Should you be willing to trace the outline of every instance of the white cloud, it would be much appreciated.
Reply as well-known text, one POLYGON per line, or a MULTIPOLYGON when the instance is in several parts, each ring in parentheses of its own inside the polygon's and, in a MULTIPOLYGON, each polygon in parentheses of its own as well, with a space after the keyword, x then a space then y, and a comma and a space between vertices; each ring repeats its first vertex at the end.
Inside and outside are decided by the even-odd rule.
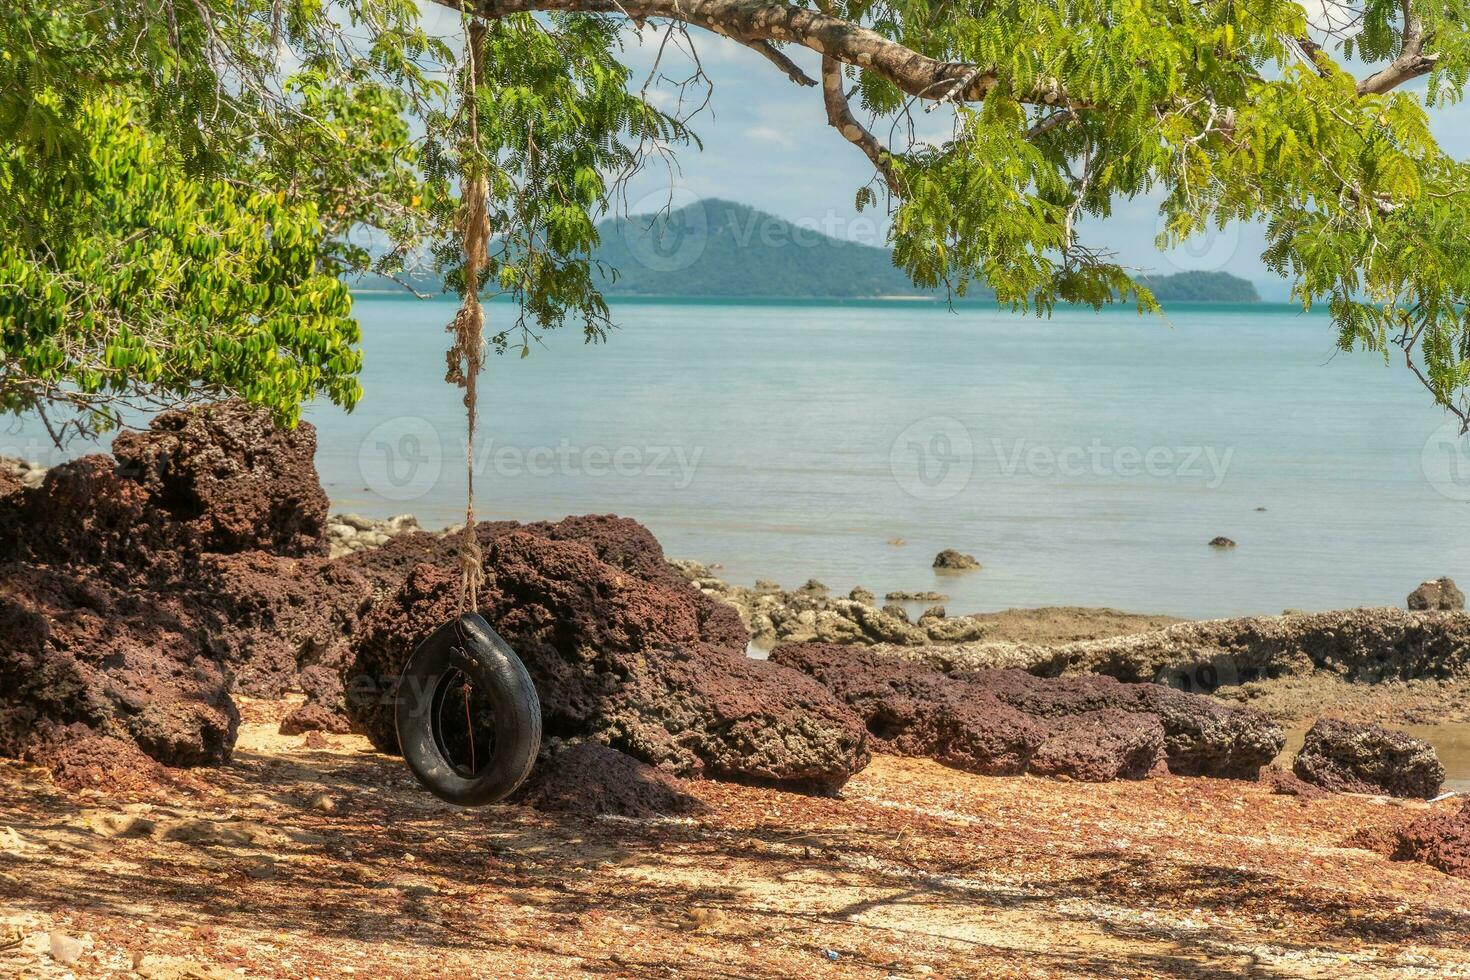
POLYGON ((763 141, 775 143, 784 147, 794 147, 794 142, 788 134, 772 126, 766 125, 749 126, 744 132, 747 139, 754 141, 763 141))

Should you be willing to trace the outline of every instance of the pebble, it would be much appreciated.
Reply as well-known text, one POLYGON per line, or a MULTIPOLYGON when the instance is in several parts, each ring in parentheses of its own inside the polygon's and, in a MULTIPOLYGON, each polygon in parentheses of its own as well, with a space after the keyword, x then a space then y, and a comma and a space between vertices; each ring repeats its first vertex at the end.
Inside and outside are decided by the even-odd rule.
POLYGON ((64 965, 74 965, 80 960, 83 949, 81 941, 64 933, 57 931, 51 931, 48 937, 50 954, 53 959, 64 965))

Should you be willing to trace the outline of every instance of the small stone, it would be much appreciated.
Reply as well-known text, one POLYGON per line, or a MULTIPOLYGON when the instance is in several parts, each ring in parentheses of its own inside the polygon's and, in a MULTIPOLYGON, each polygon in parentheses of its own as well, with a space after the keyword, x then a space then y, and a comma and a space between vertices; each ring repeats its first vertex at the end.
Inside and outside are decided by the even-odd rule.
POLYGON ((359 531, 371 530, 374 526, 374 522, 355 513, 338 515, 337 521, 359 531))
POLYGON ((1235 541, 1227 537, 1221 536, 1217 536, 1209 542, 1209 547, 1220 549, 1229 549, 1237 546, 1235 541))
POLYGON ((48 937, 50 954, 53 959, 64 965, 74 965, 80 960, 83 949, 81 941, 58 931, 51 931, 48 937))
POLYGON ((334 797, 326 793, 317 793, 310 799, 308 804, 311 809, 319 812, 328 813, 335 813, 338 809, 338 804, 334 797))
POLYGON ((897 547, 901 547, 907 544, 905 539, 901 537, 895 537, 888 540, 886 543, 891 546, 897 547))
POLYGON ((262 857, 248 863, 245 868, 245 874, 249 877, 256 880, 270 880, 275 878, 277 872, 276 863, 272 858, 262 857))

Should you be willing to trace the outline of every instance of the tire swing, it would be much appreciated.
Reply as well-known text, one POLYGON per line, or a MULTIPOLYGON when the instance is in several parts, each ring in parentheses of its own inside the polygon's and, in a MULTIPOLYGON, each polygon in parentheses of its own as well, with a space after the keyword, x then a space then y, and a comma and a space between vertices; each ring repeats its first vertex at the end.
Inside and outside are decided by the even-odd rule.
MULTIPOLYGON (((467 504, 460 559, 459 613, 418 645, 404 667, 397 686, 395 719, 402 755, 417 779, 429 792, 450 803, 473 807, 504 800, 528 777, 540 749, 542 724, 538 695, 527 670, 513 650, 478 612, 478 590, 483 581, 482 555, 476 534, 474 499, 474 438, 477 414, 477 379, 482 366, 484 314, 477 296, 480 275, 488 260, 487 182, 482 172, 462 177, 461 231, 464 257, 463 303, 449 329, 455 340, 448 354, 447 380, 463 389, 467 416, 467 504)), ((477 92, 482 75, 479 62, 484 26, 471 22, 466 40, 468 94, 465 101, 472 150, 478 151, 477 92)), ((476 151, 475 167, 484 168, 476 151)))

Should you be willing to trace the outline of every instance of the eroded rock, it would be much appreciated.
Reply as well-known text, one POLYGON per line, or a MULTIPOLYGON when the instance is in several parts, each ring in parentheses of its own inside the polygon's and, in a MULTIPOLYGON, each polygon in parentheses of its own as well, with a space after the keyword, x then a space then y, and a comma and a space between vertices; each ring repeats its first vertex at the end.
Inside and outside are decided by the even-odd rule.
POLYGON ((1448 874, 1463 878, 1470 878, 1470 802, 1466 802, 1455 811, 1436 811, 1424 814, 1399 832, 1392 856, 1395 860, 1421 862, 1448 874))
POLYGON ((1440 610, 1447 611, 1461 611, 1465 609, 1465 596, 1450 577, 1443 577, 1436 580, 1424 582, 1408 595, 1406 602, 1409 610, 1414 611, 1440 610))
MULTIPOLYGON (((859 721, 823 687, 796 672, 744 657, 745 635, 733 613, 687 585, 661 562, 651 561, 643 528, 630 543, 617 544, 616 525, 606 519, 567 526, 485 524, 478 529, 486 575, 479 611, 517 651, 538 687, 547 735, 598 741, 677 774, 777 784, 821 791, 833 790, 867 762, 866 735, 859 721)), ((412 568, 400 589, 373 607, 354 643, 355 659, 346 681, 349 713, 357 727, 385 751, 396 751, 391 694, 402 664, 417 643, 457 609, 458 568, 447 556, 412 568)), ((440 547, 455 550, 452 538, 440 547)))
POLYGON ((937 554, 932 564, 933 568, 945 571, 964 571, 977 570, 981 568, 980 563, 971 555, 959 552, 953 549, 945 549, 937 554))
POLYGON ((992 670, 949 674, 863 648, 824 644, 778 646, 770 659, 814 676, 857 712, 879 743, 901 754, 926 756, 971 771, 994 775, 1031 771, 1088 780, 1142 778, 1164 759, 1174 774, 1254 778, 1285 744, 1283 732, 1261 714, 1152 684, 1124 684, 1107 677, 1040 678, 1017 670, 992 670))
POLYGON ((587 816, 607 815, 634 818, 689 814, 701 810, 703 805, 689 791, 688 784, 678 777, 637 760, 626 754, 597 743, 584 742, 563 747, 543 755, 529 779, 514 799, 540 810, 575 813, 587 816))
POLYGON ((1307 733, 1304 744, 1295 761, 1293 771, 1299 778, 1332 791, 1381 794, 1405 798, 1431 798, 1437 795, 1445 777, 1445 771, 1432 745, 1405 733, 1370 724, 1351 723, 1331 718, 1320 718, 1307 733))

